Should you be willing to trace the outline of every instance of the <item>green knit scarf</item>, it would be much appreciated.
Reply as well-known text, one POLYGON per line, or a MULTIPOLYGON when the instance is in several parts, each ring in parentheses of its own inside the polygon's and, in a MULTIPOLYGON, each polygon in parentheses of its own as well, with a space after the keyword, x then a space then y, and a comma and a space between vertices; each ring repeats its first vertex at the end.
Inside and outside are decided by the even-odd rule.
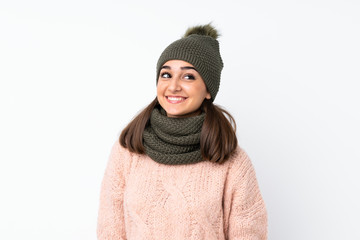
POLYGON ((201 115, 185 118, 175 118, 167 117, 165 111, 162 109, 154 108, 150 118, 150 124, 145 129, 143 135, 144 145, 146 153, 150 158, 159 163, 173 165, 197 163, 203 160, 200 149, 200 136, 202 127, 205 117, 205 113, 199 114, 201 115))

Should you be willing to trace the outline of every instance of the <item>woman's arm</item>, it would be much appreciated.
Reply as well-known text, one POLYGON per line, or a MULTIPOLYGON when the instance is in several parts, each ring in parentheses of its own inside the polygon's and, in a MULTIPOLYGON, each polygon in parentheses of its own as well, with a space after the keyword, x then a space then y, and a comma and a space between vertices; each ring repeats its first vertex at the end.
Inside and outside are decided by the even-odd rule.
POLYGON ((227 230, 227 239, 232 240, 238 239, 245 240, 267 240, 267 213, 263 199, 261 195, 253 166, 247 154, 242 149, 229 170, 227 191, 225 191, 224 202, 225 217, 228 219, 227 230))
POLYGON ((102 183, 100 198, 100 204, 98 216, 97 232, 97 236, 99 240, 126 240, 124 221, 123 206, 123 192, 125 184, 123 169, 122 155, 120 152, 120 146, 117 141, 112 148, 102 183))

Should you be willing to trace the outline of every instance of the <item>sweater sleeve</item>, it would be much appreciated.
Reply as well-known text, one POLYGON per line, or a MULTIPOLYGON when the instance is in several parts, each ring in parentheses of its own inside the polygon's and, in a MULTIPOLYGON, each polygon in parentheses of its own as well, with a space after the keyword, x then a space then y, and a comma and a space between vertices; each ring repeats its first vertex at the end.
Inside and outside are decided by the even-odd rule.
POLYGON ((124 221, 123 206, 123 194, 125 183, 123 171, 123 157, 121 153, 120 145, 117 141, 113 146, 110 155, 105 172, 102 182, 100 196, 100 203, 98 215, 97 232, 97 236, 99 240, 126 240, 124 221))
POLYGON ((267 240, 267 213, 263 199, 261 195, 253 166, 247 154, 243 150, 239 148, 239 152, 235 160, 231 165, 228 174, 228 185, 225 191, 224 208, 225 217, 227 224, 225 224, 225 229, 228 240, 267 240))

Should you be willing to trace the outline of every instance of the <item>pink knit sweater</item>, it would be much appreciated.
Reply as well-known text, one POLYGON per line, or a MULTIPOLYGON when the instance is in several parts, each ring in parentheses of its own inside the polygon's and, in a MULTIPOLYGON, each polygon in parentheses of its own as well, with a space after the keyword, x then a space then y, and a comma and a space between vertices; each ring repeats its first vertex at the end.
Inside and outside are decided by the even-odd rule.
POLYGON ((150 240, 154 239, 159 240, 221 240, 225 239, 260 240, 267 239, 267 212, 258 185, 253 167, 250 160, 244 150, 238 147, 233 157, 221 165, 207 161, 188 165, 165 165, 157 163, 145 155, 131 153, 116 142, 112 149, 102 184, 97 233, 99 240, 150 240))

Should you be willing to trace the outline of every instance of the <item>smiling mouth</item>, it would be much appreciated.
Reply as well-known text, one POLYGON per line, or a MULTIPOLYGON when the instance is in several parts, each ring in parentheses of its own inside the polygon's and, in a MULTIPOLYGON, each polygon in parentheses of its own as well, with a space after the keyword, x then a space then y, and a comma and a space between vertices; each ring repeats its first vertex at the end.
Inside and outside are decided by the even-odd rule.
POLYGON ((186 97, 172 96, 166 96, 167 101, 171 103, 180 103, 186 100, 187 99, 186 97))

